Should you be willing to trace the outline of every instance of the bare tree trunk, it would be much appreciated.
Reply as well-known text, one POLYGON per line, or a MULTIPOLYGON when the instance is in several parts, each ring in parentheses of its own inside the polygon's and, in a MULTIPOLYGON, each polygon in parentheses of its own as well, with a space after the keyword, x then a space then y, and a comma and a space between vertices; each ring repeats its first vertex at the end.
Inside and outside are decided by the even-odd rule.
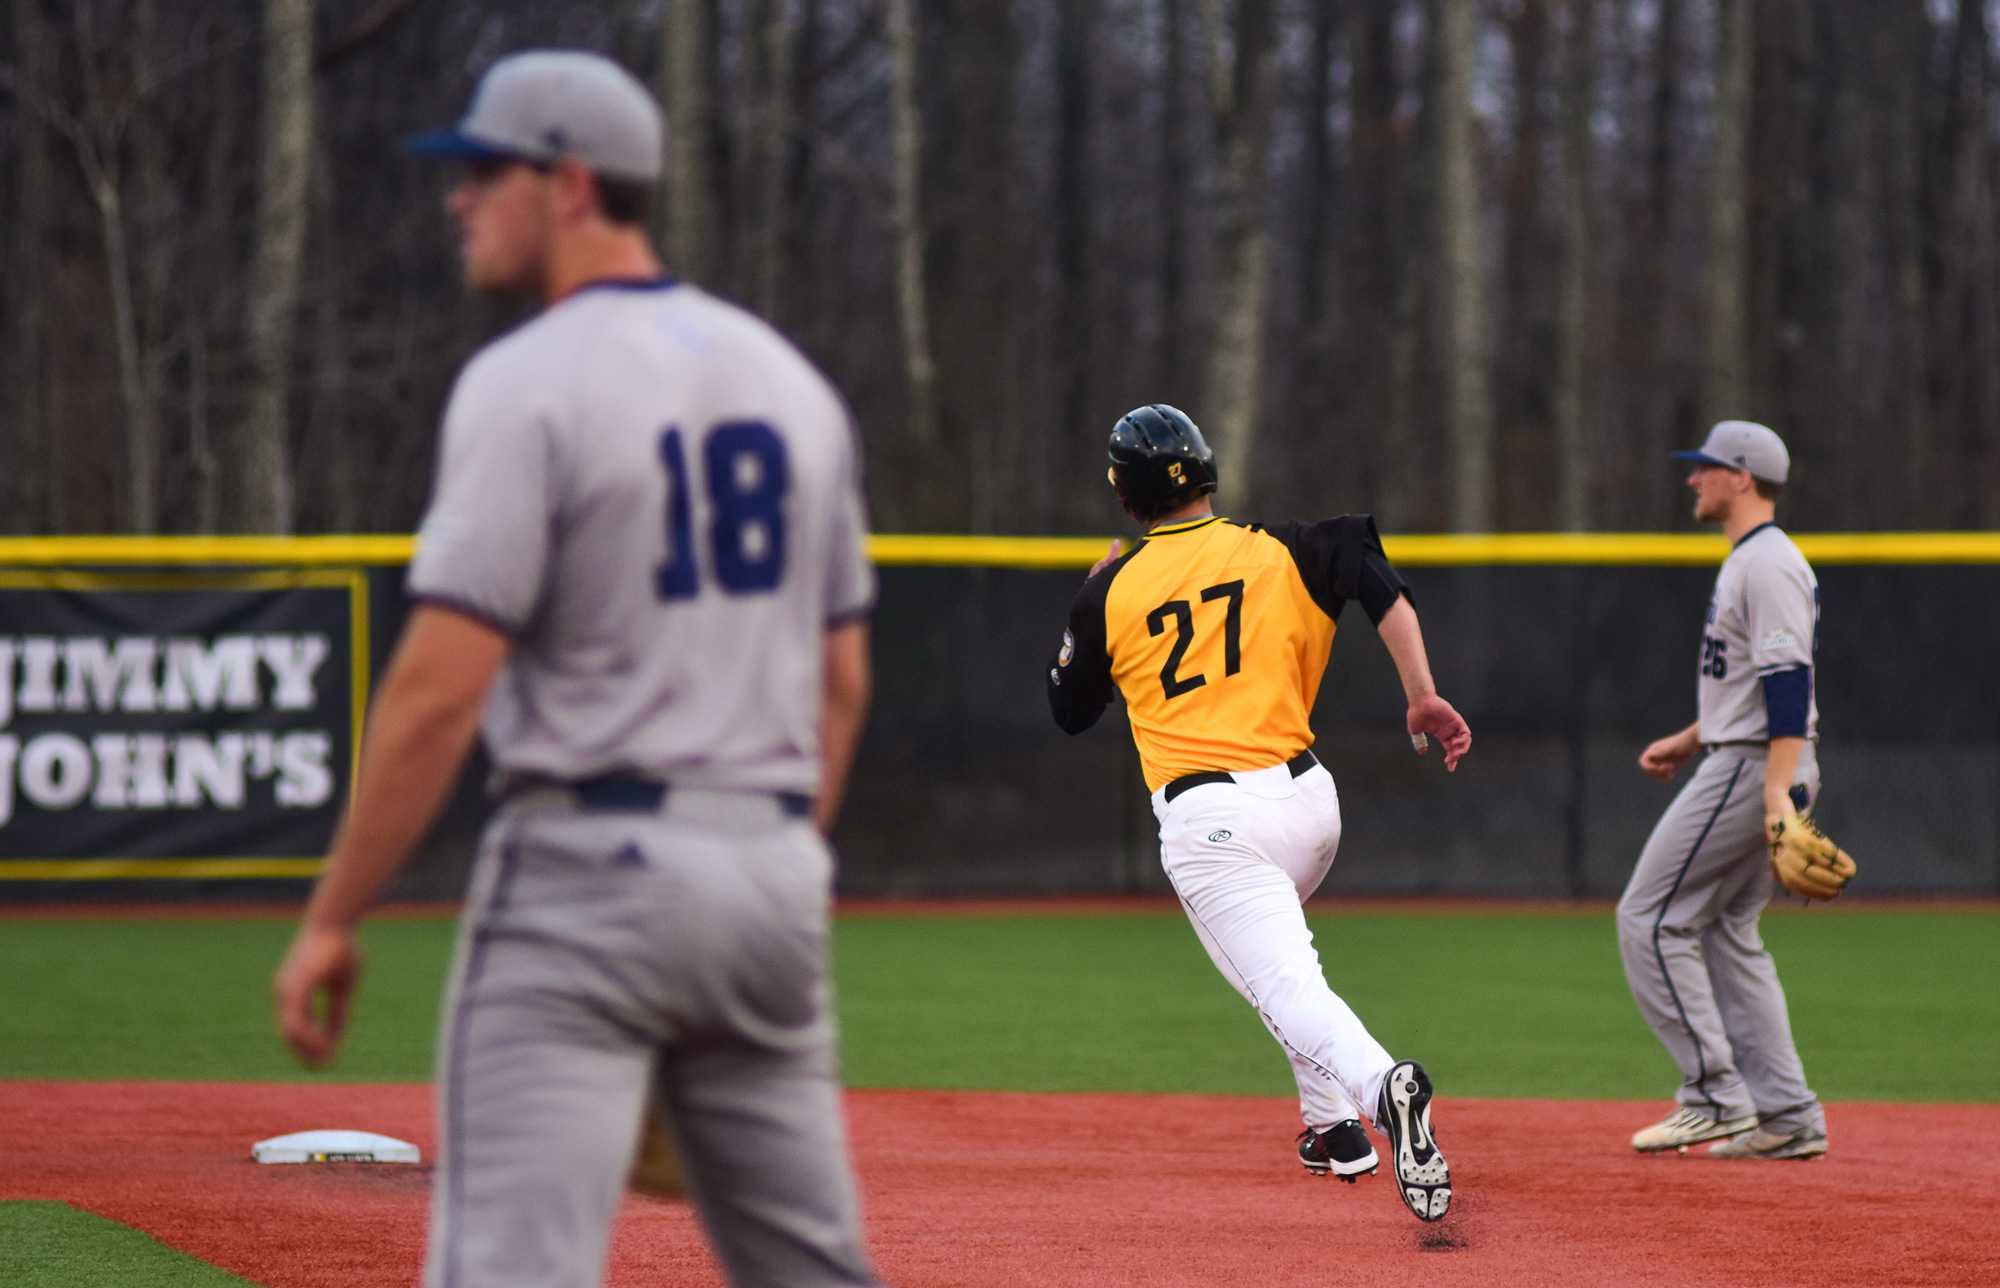
POLYGON ((1343 295, 1348 361, 1343 370, 1360 395, 1353 424, 1369 426, 1371 433, 1362 436, 1361 471, 1372 505, 1393 524, 1408 523, 1417 470, 1425 466, 1422 452, 1409 450, 1410 380, 1416 353, 1415 294, 1407 260, 1415 211, 1404 181, 1403 136, 1398 107, 1401 85, 1397 62, 1397 0, 1366 0, 1354 10, 1351 44, 1353 126, 1348 244, 1343 259, 1347 288, 1343 295))
MULTIPOLYGON (((358 531, 367 446, 350 421, 350 385, 355 337, 349 334, 343 314, 343 265, 337 256, 335 238, 324 238, 316 261, 317 288, 308 293, 311 331, 309 367, 312 392, 304 422, 308 440, 323 452, 324 464, 315 475, 324 486, 322 530, 341 533, 358 531)), ((329 227, 338 210, 331 180, 333 170, 323 134, 309 197, 314 219, 321 228, 329 227)))
POLYGON ((785 239, 780 258, 787 276, 790 315, 802 328, 816 316, 821 272, 811 252, 812 220, 803 217, 809 200, 814 165, 819 77, 818 63, 822 15, 821 0, 802 0, 802 12, 794 27, 789 81, 786 86, 789 134, 785 141, 783 184, 778 198, 786 212, 780 224, 785 239))
MULTIPOLYGON (((45 376, 48 277, 46 248, 51 224, 49 138, 45 125, 30 112, 16 111, 13 200, 8 251, 8 306, 5 312, 8 415, 0 433, 11 466, 12 488, 5 498, 9 510, 0 523, 7 530, 62 532, 61 438, 46 421, 45 376)), ((11 16, 16 64, 29 83, 48 84, 54 62, 39 0, 14 0, 11 16)))
POLYGON ((236 529, 248 532, 287 534, 293 526, 289 407, 290 379, 307 224, 314 123, 312 64, 314 0, 265 0, 262 40, 262 99, 258 207, 258 240, 251 271, 247 326, 253 382, 238 455, 243 480, 236 497, 236 529))
POLYGON ((892 56, 891 127, 895 177, 894 226, 897 248, 898 304, 903 333, 909 402, 908 428, 912 442, 927 450, 935 439, 934 410, 934 365, 925 292, 925 236, 921 204, 922 126, 917 102, 916 75, 919 36, 915 21, 914 0, 889 0, 889 36, 892 56))
POLYGON ((191 470, 194 477, 192 526, 195 532, 205 534, 216 532, 221 521, 221 461, 216 447, 210 391, 210 345, 206 325, 194 298, 183 300, 190 339, 188 353, 188 438, 191 470))
MULTIPOLYGON (((1236 496, 1250 495, 1258 470, 1256 435, 1259 422, 1264 308, 1271 245, 1264 210, 1274 102, 1275 14, 1270 0, 1238 0, 1230 61, 1218 58, 1210 93, 1220 171, 1216 199, 1216 260, 1220 272, 1218 325, 1209 360, 1202 419, 1223 469, 1235 479, 1236 496)), ((1223 49, 1221 0, 1203 0, 1212 49, 1223 49)))
POLYGON ((714 269, 711 133, 714 127, 713 105, 709 96, 708 50, 712 40, 706 0, 679 0, 669 6, 664 32, 666 48, 661 68, 666 80, 661 97, 665 100, 669 137, 669 172, 665 238, 669 265, 681 276, 696 282, 707 282, 714 269))
POLYGON ((1647 196, 1653 234, 1658 240, 1655 249, 1665 248, 1664 236, 1673 224, 1673 196, 1678 173, 1677 156, 1677 121, 1681 88, 1681 44, 1684 12, 1681 0, 1661 0, 1658 18, 1656 77, 1652 99, 1647 196))
POLYGON ((146 395, 120 183, 116 173, 107 171, 97 175, 91 186, 105 251, 121 397, 126 416, 125 435, 127 463, 127 517, 130 530, 143 535, 158 531, 158 427, 156 409, 146 395))
POLYGON ((1901 514, 1917 514, 1929 498, 1935 458, 1936 420, 1929 394, 1931 341, 1925 273, 1926 234, 1922 163, 1926 142, 1922 72, 1927 58, 1931 24, 1923 10, 1898 8, 1888 36, 1867 46, 1878 62, 1884 109, 1874 115, 1878 133, 1875 148, 1885 167, 1885 251, 1890 311, 1887 328, 1889 395, 1885 409, 1890 422, 1902 426, 1906 436, 1901 494, 1892 498, 1901 514))
POLYGON ((1095 312, 1091 250, 1092 192, 1089 159, 1092 54, 1098 15, 1098 0, 1071 0, 1060 7, 1056 39, 1056 161, 1053 238, 1059 303, 1056 325, 1050 329, 1058 390, 1058 431, 1074 433, 1087 423, 1089 381, 1093 370, 1093 316, 1095 312))
POLYGON ((1624 112, 1634 135, 1646 141, 1636 172, 1609 230, 1617 258, 1617 310, 1607 322, 1618 338, 1609 366, 1631 376, 1604 384, 1606 451, 1602 460, 1605 494, 1647 498, 1658 505, 1618 516, 1620 527, 1670 523, 1683 509, 1680 499, 1660 483, 1663 458, 1683 439, 1696 396, 1681 334, 1698 329, 1691 315, 1695 290, 1680 283, 1684 217, 1677 198, 1686 180, 1679 139, 1684 94, 1686 10, 1682 0, 1660 0, 1650 46, 1630 4, 1615 4, 1617 42, 1623 50, 1624 112))
POLYGON ((1717 0, 1717 48, 1715 146, 1715 172, 1709 195, 1709 243, 1705 273, 1706 417, 1712 419, 1743 414, 1748 388, 1748 314, 1746 297, 1749 269, 1746 217, 1747 200, 1746 144, 1750 131, 1750 77, 1753 51, 1752 0, 1717 0))
POLYGON ((1594 451, 1598 437, 1587 431, 1585 380, 1590 367, 1585 352, 1589 334, 1588 303, 1595 262, 1595 241, 1590 213, 1595 207, 1594 178, 1596 169, 1591 125, 1596 95, 1596 41, 1598 0, 1570 0, 1566 50, 1562 151, 1568 199, 1562 202, 1562 253, 1559 261, 1557 362, 1552 399, 1559 494, 1556 521, 1560 530, 1581 531, 1591 526, 1590 500, 1598 481, 1594 451))
POLYGON ((1504 25, 1511 52, 1513 114, 1511 148, 1500 171, 1499 202, 1503 215, 1498 312, 1508 322, 1493 335, 1491 366, 1497 420, 1513 429, 1508 451, 1495 464, 1496 524, 1545 529, 1556 498, 1543 483, 1559 469, 1553 433, 1556 364, 1559 350, 1557 293, 1560 255, 1549 162, 1551 133, 1560 135, 1552 88, 1562 74, 1553 48, 1559 0, 1520 0, 1504 25))
MULTIPOLYGON (((182 294, 178 302, 182 311, 181 325, 188 337, 189 389, 186 484, 191 490, 192 530, 201 533, 216 533, 233 518, 224 505, 233 474, 230 458, 237 424, 214 396, 214 359, 218 328, 235 333, 223 320, 226 311, 212 298, 182 294)), ((195 244, 211 248, 227 257, 220 262, 240 265, 241 257, 234 253, 233 231, 239 219, 240 164, 237 160, 242 130, 258 124, 243 107, 246 88, 241 78, 233 74, 219 77, 215 87, 216 125, 203 141, 206 180, 192 236, 195 244)), ((235 408, 239 418, 245 408, 235 408)))
MULTIPOLYGON (((1809 340, 1799 374, 1787 384, 1794 395, 1770 400, 1827 427, 1815 454, 1813 499, 1848 498, 1839 511, 1857 528, 1875 527, 1889 489, 1868 487, 1867 480, 1882 468, 1870 448, 1887 432, 1902 432, 1906 427, 1884 415, 1884 389, 1890 381, 1879 310, 1883 284, 1876 271, 1888 240, 1882 217, 1887 208, 1884 165, 1870 164, 1868 128, 1870 60, 1858 33, 1868 30, 1875 7, 1846 0, 1812 0, 1809 22, 1805 23, 1803 60, 1811 69, 1808 207, 1820 253, 1804 301, 1813 315, 1817 341, 1809 340)), ((1871 39, 1894 39, 1890 30, 1876 30, 1871 39)))
POLYGON ((757 116, 761 126, 757 154, 759 243, 755 252, 756 299, 759 312, 775 322, 784 311, 783 293, 792 276, 787 256, 793 240, 790 225, 798 212, 787 191, 793 139, 801 127, 795 115, 794 86, 799 28, 789 0, 766 0, 762 28, 751 34, 764 48, 765 75, 757 116))
POLYGON ((1185 108, 1188 71, 1187 46, 1187 0, 1162 0, 1163 52, 1160 194, 1162 241, 1159 264, 1160 320, 1158 371, 1167 398, 1179 398, 1191 404, 1200 401, 1201 391, 1180 384, 1185 365, 1183 345, 1186 286, 1186 213, 1192 169, 1185 108))
POLYGON ((1452 506, 1448 521, 1456 530, 1489 531, 1493 521, 1493 435, 1480 244, 1479 206, 1471 110, 1471 76, 1477 53, 1479 15, 1475 7, 1450 0, 1431 0, 1432 77, 1426 91, 1436 116, 1433 164, 1439 240, 1431 316, 1439 378, 1444 382, 1444 417, 1451 458, 1452 506))
POLYGON ((1983 0, 1959 0, 1952 48, 1950 176, 1944 220, 1947 274, 1942 357, 1950 372, 1943 424, 1955 427, 1961 446, 1951 455, 1973 467, 1943 495, 1956 492, 1964 498, 1949 517, 1952 522, 1987 527, 2000 523, 2000 499, 1991 494, 2000 486, 2000 467, 1994 464, 1993 433, 2000 420, 2000 383, 1994 378, 1994 355, 2000 352, 2000 314, 1994 301, 2000 257, 1995 228, 1995 160, 1991 128, 1994 82, 1992 41, 1983 0))
POLYGON ((1310 370, 1322 377, 1330 363, 1332 342, 1328 329, 1328 298, 1333 275, 1328 248, 1336 216, 1336 174, 1329 122, 1333 105, 1334 60, 1340 25, 1340 7, 1336 0, 1317 0, 1313 7, 1303 134, 1308 157, 1308 173, 1300 222, 1303 266, 1300 285, 1300 322, 1310 370))

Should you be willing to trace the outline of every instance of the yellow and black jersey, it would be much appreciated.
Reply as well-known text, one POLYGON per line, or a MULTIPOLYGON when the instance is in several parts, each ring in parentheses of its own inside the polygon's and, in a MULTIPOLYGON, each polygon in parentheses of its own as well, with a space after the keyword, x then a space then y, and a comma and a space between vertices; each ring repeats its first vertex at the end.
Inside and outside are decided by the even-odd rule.
POLYGON ((1093 726, 1108 703, 1114 683, 1124 697, 1146 784, 1151 791, 1187 773, 1263 767, 1282 763, 1313 743, 1308 720, 1327 664, 1340 610, 1357 598, 1377 624, 1409 588, 1385 555, 1372 517, 1362 514, 1313 523, 1255 524, 1209 516, 1155 528, 1122 557, 1088 580, 1076 597, 1060 650, 1048 668, 1047 686, 1054 719, 1070 734, 1093 726))

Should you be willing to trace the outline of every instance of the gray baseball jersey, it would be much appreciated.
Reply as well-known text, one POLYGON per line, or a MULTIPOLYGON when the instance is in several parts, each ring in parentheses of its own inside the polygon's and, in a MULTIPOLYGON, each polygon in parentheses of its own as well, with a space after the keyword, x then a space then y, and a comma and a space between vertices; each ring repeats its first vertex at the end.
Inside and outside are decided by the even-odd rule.
MULTIPOLYGON (((1757 923, 1775 891, 1764 834, 1763 785, 1771 733, 1817 735, 1817 714, 1812 672, 1819 606, 1816 579, 1794 542, 1768 522, 1740 537, 1718 574, 1704 630, 1698 687, 1699 738, 1713 746, 1652 830, 1617 907, 1617 929, 1625 975, 1636 1004, 1681 1072, 1677 1103, 1716 1125, 1754 1122, 1770 1132, 1825 1135, 1825 1112, 1808 1083, 1791 1031, 1785 994, 1757 923)), ((1791 798, 1803 810, 1818 802, 1820 778, 1816 743, 1805 744, 1793 774, 1791 798)))
POLYGON ((1698 684, 1699 738, 1705 744, 1767 741, 1770 735, 1765 678, 1780 672, 1804 670, 1804 735, 1809 738, 1817 736, 1818 713, 1811 673, 1819 618, 1819 588, 1811 568, 1789 536, 1768 522, 1739 539, 1720 569, 1710 601, 1702 643, 1698 684))
POLYGON ((407 583, 413 597, 440 601, 504 629, 514 646, 485 713, 485 740, 501 772, 570 780, 629 770, 692 786, 813 792, 817 783, 821 643, 828 622, 865 612, 873 593, 853 434, 842 402, 821 375, 766 323, 689 285, 607 283, 584 289, 481 351, 461 374, 446 412, 438 482, 407 583))
POLYGON ((513 644, 486 710, 485 734, 496 767, 515 778, 480 846, 453 967, 440 1046, 440 1164, 434 1183, 426 1282, 432 1288, 509 1284, 580 1288, 598 1283, 646 1102, 670 1121, 705 1224, 732 1284, 871 1285, 843 1125, 825 958, 833 857, 799 800, 818 787, 824 644, 828 626, 865 611, 873 594, 853 437, 842 403, 809 363, 761 321, 691 287, 661 282, 589 286, 482 351, 468 366, 449 400, 436 494, 409 578, 410 592, 497 625, 513 644))

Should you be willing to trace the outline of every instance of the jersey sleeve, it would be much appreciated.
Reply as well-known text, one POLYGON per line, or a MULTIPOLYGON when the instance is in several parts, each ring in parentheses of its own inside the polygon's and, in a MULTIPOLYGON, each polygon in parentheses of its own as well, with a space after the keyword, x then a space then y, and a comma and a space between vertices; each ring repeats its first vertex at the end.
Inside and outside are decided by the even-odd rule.
POLYGON ((1816 590, 1801 569, 1767 559, 1748 566, 1743 587, 1744 616, 1753 666, 1761 679, 1769 737, 1800 737, 1807 733, 1811 696, 1812 652, 1816 627, 1816 590))
POLYGON ((1106 606, 1110 582, 1125 560, 1120 560, 1087 581, 1074 599, 1059 648, 1047 667, 1046 685, 1052 714, 1057 724, 1069 734, 1080 734, 1094 725, 1110 701, 1113 686, 1106 637, 1106 606))
POLYGON ((843 475, 835 505, 827 573, 827 626, 834 627, 867 617, 873 606, 876 593, 876 574, 866 552, 868 520, 862 485, 862 472, 856 436, 849 434, 849 448, 844 456, 843 475))
POLYGON ((474 360, 456 384, 445 412, 437 477, 430 506, 422 522, 405 590, 412 598, 438 602, 515 636, 527 625, 543 593, 556 508, 553 424, 544 405, 519 393, 491 361, 474 360))
POLYGON ((1373 624, 1378 625, 1401 596, 1414 599, 1404 578, 1387 558, 1372 515, 1349 515, 1313 523, 1283 523, 1269 526, 1264 530, 1287 546, 1311 597, 1335 621, 1347 602, 1358 598, 1373 624))
POLYGON ((1744 617, 1753 665, 1759 675, 1811 666, 1815 618, 1814 606, 1816 591, 1801 569, 1768 560, 1753 563, 1746 569, 1743 590, 1744 617))

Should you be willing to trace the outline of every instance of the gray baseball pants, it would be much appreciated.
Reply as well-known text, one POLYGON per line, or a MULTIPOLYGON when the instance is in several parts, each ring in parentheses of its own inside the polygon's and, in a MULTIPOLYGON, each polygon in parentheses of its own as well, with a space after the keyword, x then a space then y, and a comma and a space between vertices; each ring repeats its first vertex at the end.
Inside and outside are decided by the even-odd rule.
POLYGON ((466 904, 442 1022, 439 1063, 440 1162, 433 1185, 426 1288, 591 1288, 599 1284, 649 1090, 658 1087, 703 1221, 732 1285, 875 1285, 864 1251, 840 1097, 826 963, 832 856, 815 829, 768 794, 672 790, 652 812, 585 811, 567 790, 548 788, 508 802, 486 831, 466 904))
MULTIPOLYGON (((1764 840, 1762 792, 1766 753, 1761 746, 1723 746, 1707 754, 1657 824, 1644 848, 1616 911, 1625 974, 1637 1007, 1682 1071, 1677 1103, 1719 1120, 1755 1115, 1767 1130, 1788 1133, 1807 1128, 1825 1131, 1824 1109, 1807 1085, 1792 1036, 1783 989, 1759 931, 1759 917, 1777 889, 1764 840)), ((1808 803, 1818 798, 1819 774, 1813 747, 1808 742, 1795 775, 1808 803)))

